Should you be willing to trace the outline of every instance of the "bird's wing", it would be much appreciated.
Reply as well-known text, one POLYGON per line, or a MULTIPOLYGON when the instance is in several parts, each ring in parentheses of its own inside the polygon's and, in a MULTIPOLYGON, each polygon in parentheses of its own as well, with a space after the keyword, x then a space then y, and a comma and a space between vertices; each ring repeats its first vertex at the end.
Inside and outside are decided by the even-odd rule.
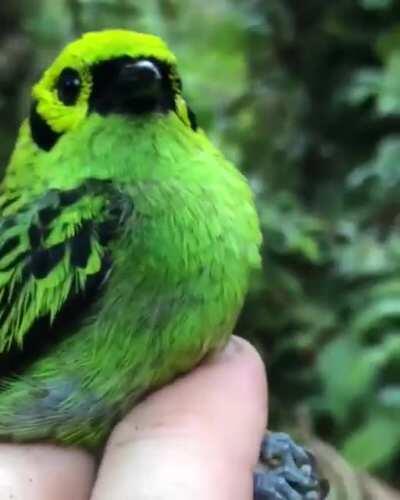
MULTIPOLYGON (((24 203, 22 197, 12 196, 7 192, 0 195, 0 349, 2 359, 11 351, 24 347, 38 321, 44 319, 50 326, 69 307, 71 315, 80 314, 70 306, 77 297, 91 297, 103 284, 110 269, 111 261, 110 248, 123 219, 127 217, 130 210, 129 202, 108 182, 89 180, 74 189, 66 191, 52 189, 36 199, 24 203)), ((42 328, 48 335, 56 335, 55 328, 42 328)), ((49 342, 44 338, 38 342, 49 342)))

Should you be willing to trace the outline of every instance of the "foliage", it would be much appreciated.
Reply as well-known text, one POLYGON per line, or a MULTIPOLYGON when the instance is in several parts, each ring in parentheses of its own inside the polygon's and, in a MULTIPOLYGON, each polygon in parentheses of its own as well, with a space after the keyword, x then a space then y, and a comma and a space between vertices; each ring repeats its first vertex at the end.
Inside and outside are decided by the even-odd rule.
POLYGON ((82 31, 95 28, 118 26, 159 33, 167 39, 178 55, 189 99, 202 125, 231 159, 243 167, 254 187, 265 237, 263 273, 256 281, 237 330, 251 338, 264 354, 269 367, 273 426, 293 425, 297 407, 307 407, 318 434, 334 443, 355 465, 378 472, 395 483, 400 454, 400 236, 399 230, 400 203, 400 5, 392 0, 323 1, 269 0, 220 0, 211 3, 200 0, 98 0, 45 0, 6 2, 4 8, 13 20, 11 31, 4 31, 0 38, 1 54, 7 55, 7 39, 16 36, 31 60, 29 47, 35 46, 35 58, 13 77, 12 84, 3 85, 7 71, 0 63, 0 111, 3 119, 1 157, 6 158, 11 145, 10 116, 21 116, 20 102, 27 104, 27 87, 38 71, 69 40, 82 31))

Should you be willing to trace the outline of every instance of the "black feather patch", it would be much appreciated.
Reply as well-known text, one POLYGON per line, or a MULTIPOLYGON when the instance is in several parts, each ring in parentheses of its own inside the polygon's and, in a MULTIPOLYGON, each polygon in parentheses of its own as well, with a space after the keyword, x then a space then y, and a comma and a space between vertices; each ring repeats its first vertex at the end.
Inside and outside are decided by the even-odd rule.
POLYGON ((89 222, 85 222, 82 226, 78 233, 70 240, 70 246, 71 252, 70 261, 73 266, 84 269, 88 262, 91 252, 91 238, 92 226, 89 222))
POLYGON ((189 107, 188 108, 188 115, 191 127, 195 132, 198 128, 198 123, 196 115, 193 110, 189 107))
POLYGON ((20 237, 17 235, 5 241, 0 247, 0 259, 2 258, 14 250, 19 245, 20 241, 20 237))
POLYGON ((72 205, 78 201, 83 195, 85 193, 85 189, 82 187, 78 187, 80 188, 77 188, 65 191, 60 191, 59 194, 60 203, 62 207, 66 207, 72 205))
POLYGON ((41 249, 37 250, 32 254, 29 265, 32 275, 37 279, 42 279, 46 277, 62 259, 64 255, 65 251, 65 247, 64 243, 60 243, 51 247, 48 249, 41 249))
POLYGON ((113 237, 118 230, 118 225, 116 225, 114 221, 105 221, 99 225, 97 230, 98 234, 99 241, 101 245, 106 245, 113 237))
POLYGON ((36 249, 37 248, 42 244, 43 232, 37 225, 33 224, 31 224, 28 230, 28 234, 30 245, 32 249, 36 249))
POLYGON ((47 123, 40 115, 37 110, 37 102, 33 102, 31 109, 29 121, 32 138, 38 147, 46 151, 50 151, 56 143, 62 134, 55 132, 51 128, 47 123))
POLYGON ((62 210, 58 207, 46 207, 39 210, 38 214, 40 222, 42 225, 46 226, 48 225, 60 215, 61 211, 62 210))

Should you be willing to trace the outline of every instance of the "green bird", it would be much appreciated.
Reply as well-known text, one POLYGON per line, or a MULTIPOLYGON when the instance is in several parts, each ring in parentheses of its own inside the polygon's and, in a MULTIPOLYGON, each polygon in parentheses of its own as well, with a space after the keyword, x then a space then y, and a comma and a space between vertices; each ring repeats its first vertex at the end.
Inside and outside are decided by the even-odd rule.
POLYGON ((175 56, 158 37, 120 30, 89 33, 66 47, 33 88, 30 117, 22 124, 17 142, 0 188, 0 440, 18 441, 47 440, 67 445, 77 444, 94 450, 103 444, 113 424, 142 396, 194 367, 209 353, 225 346, 243 303, 252 272, 260 266, 261 233, 251 191, 245 178, 209 141, 184 98, 175 56))

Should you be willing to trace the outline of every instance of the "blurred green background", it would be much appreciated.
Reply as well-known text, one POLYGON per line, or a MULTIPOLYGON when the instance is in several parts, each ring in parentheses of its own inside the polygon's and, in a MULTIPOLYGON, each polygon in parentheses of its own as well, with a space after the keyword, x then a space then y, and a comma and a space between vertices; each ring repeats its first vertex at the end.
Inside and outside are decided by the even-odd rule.
POLYGON ((216 143, 249 176, 256 195, 265 238, 263 272, 255 284, 236 331, 252 340, 263 354, 268 366, 271 390, 271 427, 295 430, 305 422, 314 434, 337 447, 352 464, 377 474, 400 489, 400 192, 400 3, 395 0, 306 0, 217 0, 209 3, 202 0, 3 0, 0 5, 0 160, 6 164, 21 117, 26 114, 29 104, 29 86, 64 44, 83 31, 107 27, 122 27, 156 33, 165 38, 178 56, 186 94, 201 123, 216 143))

